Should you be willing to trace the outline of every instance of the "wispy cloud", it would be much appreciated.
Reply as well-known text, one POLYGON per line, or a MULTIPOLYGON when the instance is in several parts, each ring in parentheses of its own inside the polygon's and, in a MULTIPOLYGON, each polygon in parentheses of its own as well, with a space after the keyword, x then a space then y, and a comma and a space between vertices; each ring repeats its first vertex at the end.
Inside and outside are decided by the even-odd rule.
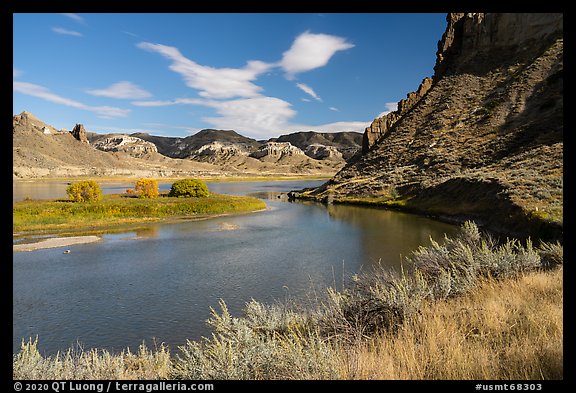
POLYGON ((385 102, 386 111, 380 113, 377 117, 382 117, 392 112, 397 110, 397 102, 387 102, 386 104, 385 102))
MULTIPOLYGON (((344 38, 325 34, 314 34, 306 32, 296 38, 290 49, 283 53, 282 59, 275 63, 268 63, 257 60, 249 60, 244 68, 217 68, 201 65, 186 57, 175 47, 149 42, 141 42, 137 44, 138 48, 159 54, 171 61, 169 68, 182 76, 187 86, 200 90, 199 95, 206 98, 224 99, 235 98, 251 98, 260 96, 263 89, 254 83, 260 75, 272 69, 280 67, 285 71, 287 78, 293 79, 295 74, 325 66, 336 52, 352 48, 354 45, 348 42, 344 38)), ((298 87, 317 100, 322 101, 311 88, 301 83, 298 87)))
POLYGON ((297 37, 293 43, 290 49, 284 52, 280 65, 286 73, 286 78, 292 79, 299 73, 308 71, 325 66, 336 52, 346 50, 355 46, 351 43, 347 42, 345 38, 324 34, 314 34, 307 31, 297 37))
POLYGON ((75 22, 82 23, 82 24, 86 23, 82 17, 80 15, 71 13, 63 13, 59 15, 62 15, 73 20, 75 22))
POLYGON ((129 114, 131 110, 107 106, 90 106, 74 100, 60 96, 51 92, 48 88, 38 85, 30 83, 13 81, 13 91, 32 96, 54 103, 92 112, 102 118, 110 118, 125 117, 129 114))
POLYGON ((303 83, 297 83, 296 86, 303 91, 312 97, 316 100, 322 102, 322 100, 316 93, 312 88, 307 85, 303 83))
POLYGON ((85 91, 89 94, 96 96, 100 96, 113 98, 120 99, 141 99, 148 98, 152 96, 152 94, 131 82, 127 81, 121 81, 103 89, 95 89, 85 91))
MULTIPOLYGON (((199 98, 178 98, 170 100, 147 100, 132 101, 133 105, 143 107, 159 107, 175 105, 199 105, 213 108, 217 115, 201 118, 215 128, 232 129, 253 137, 269 137, 280 132, 314 129, 333 131, 354 130, 362 131, 370 122, 341 122, 315 126, 292 123, 293 119, 297 114, 290 103, 278 98, 262 95, 263 88, 255 83, 259 76, 273 69, 284 70, 286 78, 293 79, 297 74, 325 66, 336 52, 349 49, 355 46, 343 38, 324 34, 313 34, 307 31, 295 39, 290 49, 284 52, 281 60, 273 63, 254 60, 248 61, 243 68, 216 68, 199 64, 186 57, 175 47, 149 42, 141 42, 137 44, 138 48, 159 54, 170 61, 169 69, 181 75, 186 85, 198 91, 199 98)), ((296 86, 318 102, 323 100, 310 86, 299 82, 296 86)), ((309 98, 301 98, 305 102, 310 102, 309 98)))
POLYGON ((301 98, 301 101, 306 102, 311 102, 311 100, 307 98, 301 98))
POLYGON ((210 100, 202 99, 177 98, 173 100, 165 100, 143 101, 133 101, 132 104, 136 106, 145 107, 160 107, 176 105, 182 104, 199 105, 205 105, 210 100))
POLYGON ((14 67, 13 68, 13 78, 15 78, 22 75, 23 73, 22 71, 14 67))
POLYGON ((75 13, 61 13, 61 15, 65 16, 73 20, 78 23, 84 24, 85 22, 84 18, 79 15, 75 13))
POLYGON ((339 109, 335 107, 329 107, 329 110, 337 112, 339 112, 339 109))
POLYGON ((75 36, 77 37, 81 37, 84 35, 81 33, 76 31, 70 30, 60 27, 52 27, 52 31, 58 34, 65 35, 75 36))
POLYGON ((251 82, 256 80, 259 75, 269 70, 273 65, 259 61, 248 61, 244 68, 215 68, 198 64, 182 55, 178 49, 174 47, 146 42, 142 42, 136 45, 142 49, 158 53, 172 61, 169 68, 183 77, 187 85, 200 91, 199 95, 208 98, 215 98, 222 99, 240 97, 255 97, 259 95, 263 88, 251 82))

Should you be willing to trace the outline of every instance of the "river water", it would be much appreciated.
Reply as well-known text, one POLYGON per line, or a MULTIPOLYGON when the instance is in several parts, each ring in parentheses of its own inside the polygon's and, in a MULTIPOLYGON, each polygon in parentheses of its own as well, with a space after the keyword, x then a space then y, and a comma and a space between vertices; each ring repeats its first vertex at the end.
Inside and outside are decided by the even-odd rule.
MULTIPOLYGON (((247 301, 253 299, 266 303, 291 299, 305 302, 331 285, 340 288, 351 274, 369 270, 380 264, 398 269, 403 258, 420 245, 428 245, 430 236, 437 241, 457 230, 455 226, 408 214, 366 207, 335 205, 326 206, 318 203, 288 202, 278 197, 277 193, 319 185, 324 181, 268 181, 264 182, 208 182, 211 192, 241 195, 251 194, 264 199, 268 207, 267 211, 196 221, 146 225, 130 232, 106 234, 101 242, 65 247, 72 251, 65 255, 62 248, 13 253, 13 352, 18 351, 22 339, 39 336, 38 347, 42 353, 50 355, 80 343, 84 349, 96 347, 118 352, 128 347, 133 351, 143 342, 152 347, 157 343, 166 343, 171 349, 211 333, 205 322, 210 315, 210 307, 218 309, 218 300, 223 298, 233 315, 239 316, 247 301)), ((66 182, 14 182, 14 200, 26 198, 59 198, 65 196, 66 182)), ((102 184, 105 193, 121 192, 133 184, 102 184)), ((168 189, 171 184, 161 184, 160 189, 168 189)))

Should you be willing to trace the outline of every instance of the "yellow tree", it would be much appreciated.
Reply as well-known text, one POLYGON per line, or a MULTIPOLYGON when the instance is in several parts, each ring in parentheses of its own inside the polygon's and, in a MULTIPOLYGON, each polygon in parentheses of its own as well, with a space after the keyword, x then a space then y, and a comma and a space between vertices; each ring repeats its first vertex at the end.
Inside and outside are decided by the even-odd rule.
POLYGON ((139 198, 156 198, 159 196, 158 185, 158 181, 154 179, 140 179, 136 182, 135 191, 139 198))

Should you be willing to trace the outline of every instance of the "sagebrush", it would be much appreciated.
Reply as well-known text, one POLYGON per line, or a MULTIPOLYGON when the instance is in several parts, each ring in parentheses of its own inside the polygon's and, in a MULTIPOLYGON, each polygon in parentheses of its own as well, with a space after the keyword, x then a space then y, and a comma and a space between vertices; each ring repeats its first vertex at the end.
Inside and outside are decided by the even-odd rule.
POLYGON ((561 379, 563 375, 562 354, 562 283, 563 247, 559 244, 540 243, 536 248, 529 239, 523 243, 512 238, 500 243, 487 234, 482 234, 474 223, 466 222, 458 235, 416 250, 406 260, 405 269, 396 273, 383 268, 353 276, 352 285, 339 292, 331 288, 313 304, 305 307, 293 302, 265 305, 253 300, 247 303, 242 317, 232 316, 224 301, 220 301, 221 312, 212 309, 212 317, 207 321, 214 331, 211 336, 187 343, 170 353, 163 346, 154 352, 142 347, 136 357, 126 352, 114 356, 103 350, 43 357, 36 350, 36 342, 31 341, 13 358, 14 378, 23 379, 75 378, 222 379, 337 379, 341 378, 446 379, 561 379))

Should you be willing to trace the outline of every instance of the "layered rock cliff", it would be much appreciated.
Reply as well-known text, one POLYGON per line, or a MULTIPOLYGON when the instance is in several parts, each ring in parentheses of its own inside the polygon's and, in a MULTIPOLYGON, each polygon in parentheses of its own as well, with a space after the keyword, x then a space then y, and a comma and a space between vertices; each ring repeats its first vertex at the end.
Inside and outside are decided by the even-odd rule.
POLYGON ((335 177, 318 189, 298 195, 315 199, 346 202, 361 201, 406 209, 458 221, 470 219, 497 232, 520 236, 529 235, 560 239, 562 233, 563 213, 563 14, 472 14, 454 13, 447 16, 447 29, 439 43, 433 78, 425 79, 418 91, 399 104, 397 111, 373 122, 364 135, 364 154, 341 170, 335 177))
POLYGON ((298 147, 292 146, 290 142, 266 142, 255 151, 250 154, 250 156, 259 159, 265 158, 269 158, 273 160, 278 160, 284 157, 288 157, 295 156, 304 155, 304 152, 300 149, 298 147))
POLYGON ((138 158, 153 153, 158 153, 157 147, 153 143, 142 140, 142 139, 124 134, 112 134, 114 135, 101 137, 95 140, 93 144, 94 147, 99 150, 113 152, 124 152, 138 158))
POLYGON ((302 131, 289 134, 281 135, 277 138, 270 139, 269 142, 288 142, 304 151, 309 157, 316 159, 342 159, 348 161, 361 150, 363 134, 351 131, 336 132, 332 133, 308 131, 302 131))

